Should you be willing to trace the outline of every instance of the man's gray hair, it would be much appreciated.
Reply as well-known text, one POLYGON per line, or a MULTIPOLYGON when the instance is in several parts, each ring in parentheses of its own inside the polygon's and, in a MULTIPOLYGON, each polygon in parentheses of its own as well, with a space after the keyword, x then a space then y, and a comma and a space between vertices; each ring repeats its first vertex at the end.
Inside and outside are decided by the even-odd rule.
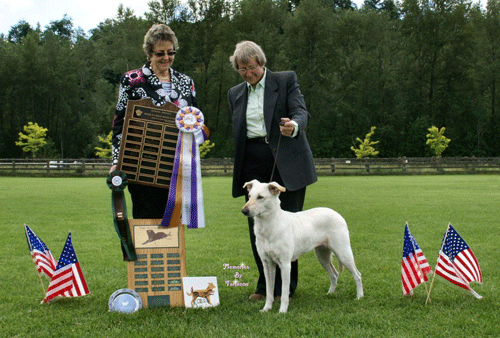
POLYGON ((244 64, 248 64, 254 57, 258 65, 263 67, 266 63, 266 57, 261 47, 255 43, 251 41, 240 41, 236 46, 234 53, 230 57, 230 61, 234 69, 238 71, 238 61, 244 64))

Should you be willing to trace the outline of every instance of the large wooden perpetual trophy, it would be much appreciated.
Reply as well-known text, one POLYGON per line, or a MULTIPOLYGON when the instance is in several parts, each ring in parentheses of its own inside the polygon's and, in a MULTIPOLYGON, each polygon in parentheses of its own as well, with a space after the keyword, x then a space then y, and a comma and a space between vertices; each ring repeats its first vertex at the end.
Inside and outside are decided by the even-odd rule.
POLYGON ((176 112, 180 109, 170 102, 160 107, 154 106, 149 98, 140 100, 132 100, 128 102, 122 134, 121 146, 118 165, 118 169, 126 173, 129 182, 165 188, 169 187, 176 147, 179 131, 175 123, 176 112))
POLYGON ((177 226, 165 228, 160 226, 162 219, 133 219, 129 222, 137 257, 135 261, 128 262, 128 288, 137 292, 140 296, 144 307, 163 307, 184 306, 184 301, 182 287, 182 277, 186 277, 185 249, 184 226, 181 224, 177 226))
MULTIPOLYGON (((179 219, 177 224, 172 224, 168 227, 160 227, 162 219, 130 219, 129 226, 138 260, 128 262, 128 288, 137 292, 140 296, 144 307, 184 306, 182 286, 182 277, 186 276, 184 227, 179 219)), ((179 131, 175 123, 176 112, 180 109, 172 103, 159 107, 154 106, 149 98, 128 102, 122 135, 118 169, 127 174, 128 182, 164 188, 169 188, 179 131)))

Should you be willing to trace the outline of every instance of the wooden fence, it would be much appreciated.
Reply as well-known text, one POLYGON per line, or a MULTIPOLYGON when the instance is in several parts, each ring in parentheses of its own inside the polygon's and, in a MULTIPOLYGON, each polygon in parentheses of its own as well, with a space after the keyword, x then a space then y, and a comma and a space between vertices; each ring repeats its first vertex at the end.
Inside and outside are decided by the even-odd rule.
MULTIPOLYGON (((401 158, 381 158, 359 159, 337 158, 322 158, 314 159, 318 175, 411 175, 434 174, 500 174, 500 157, 450 157, 438 158, 434 157, 416 158, 399 157, 401 158)), ((66 159, 62 160, 46 159, 0 159, 0 175, 7 176, 106 176, 112 162, 108 159, 66 159)), ((233 158, 223 159, 202 159, 202 176, 231 176, 233 169, 233 158)))

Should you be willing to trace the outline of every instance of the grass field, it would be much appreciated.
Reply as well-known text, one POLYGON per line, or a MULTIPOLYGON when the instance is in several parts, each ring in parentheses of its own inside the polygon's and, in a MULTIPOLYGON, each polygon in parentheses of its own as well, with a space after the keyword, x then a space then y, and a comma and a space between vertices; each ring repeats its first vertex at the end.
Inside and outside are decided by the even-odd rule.
POLYGON ((355 285, 351 275, 346 271, 341 274, 336 293, 326 296, 329 284, 328 276, 316 260, 314 253, 305 254, 299 261, 299 286, 286 315, 279 315, 277 303, 271 312, 263 314, 258 311, 264 304, 248 302, 247 298, 254 290, 257 273, 250 249, 246 219, 240 212, 244 199, 233 199, 230 194, 231 178, 203 178, 207 228, 186 231, 187 276, 217 276, 221 305, 211 309, 159 308, 145 309, 130 315, 108 311, 108 299, 115 290, 127 287, 126 264, 122 262, 118 239, 113 226, 109 191, 104 178, 30 178, 0 177, 0 249, 0 337, 355 337, 500 337, 498 287, 500 283, 499 234, 500 175, 452 175, 446 176, 323 177, 308 189, 305 207, 328 206, 341 213, 349 225, 353 250, 358 268, 363 276, 365 298, 355 301, 355 285), (481 266, 485 284, 471 284, 472 288, 485 298, 479 300, 444 283, 435 281, 430 304, 425 305, 426 295, 424 286, 418 286, 413 297, 403 297, 401 289, 401 262, 404 228, 406 220, 433 269, 446 227, 450 221, 473 250, 481 266), (72 231, 73 243, 91 293, 85 297, 61 300, 41 305, 44 295, 26 244, 23 223, 27 223, 47 245, 58 259, 69 231, 72 231), (232 265, 246 264, 251 268, 242 273, 240 283, 251 283, 248 287, 228 287, 225 282, 234 280, 234 270, 222 269, 225 263, 232 265))

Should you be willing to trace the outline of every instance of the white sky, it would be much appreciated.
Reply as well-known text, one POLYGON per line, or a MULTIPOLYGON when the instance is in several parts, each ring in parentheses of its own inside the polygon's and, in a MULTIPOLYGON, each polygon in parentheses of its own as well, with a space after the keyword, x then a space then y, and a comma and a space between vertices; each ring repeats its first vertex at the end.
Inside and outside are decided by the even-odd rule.
POLYGON ((135 15, 143 17, 145 12, 149 11, 148 0, 81 0, 77 1, 73 0, 0 0, 0 33, 7 35, 12 26, 16 25, 19 21, 23 20, 27 22, 35 29, 39 22, 42 30, 53 21, 61 20, 66 13, 72 20, 74 30, 80 26, 87 34, 90 29, 96 28, 99 23, 116 16, 118 7, 120 3, 133 10, 135 15))
MULTIPOLYGON (((149 10, 148 3, 150 0, 43 0, 0 0, 0 34, 8 35, 9 30, 21 20, 28 22, 35 29, 39 23, 43 31, 52 21, 61 20, 66 13, 72 20, 74 30, 80 27, 87 33, 101 22, 115 17, 120 3, 133 10, 135 15, 144 17, 144 13, 149 10)), ((360 7, 364 0, 354 0, 360 7)))

